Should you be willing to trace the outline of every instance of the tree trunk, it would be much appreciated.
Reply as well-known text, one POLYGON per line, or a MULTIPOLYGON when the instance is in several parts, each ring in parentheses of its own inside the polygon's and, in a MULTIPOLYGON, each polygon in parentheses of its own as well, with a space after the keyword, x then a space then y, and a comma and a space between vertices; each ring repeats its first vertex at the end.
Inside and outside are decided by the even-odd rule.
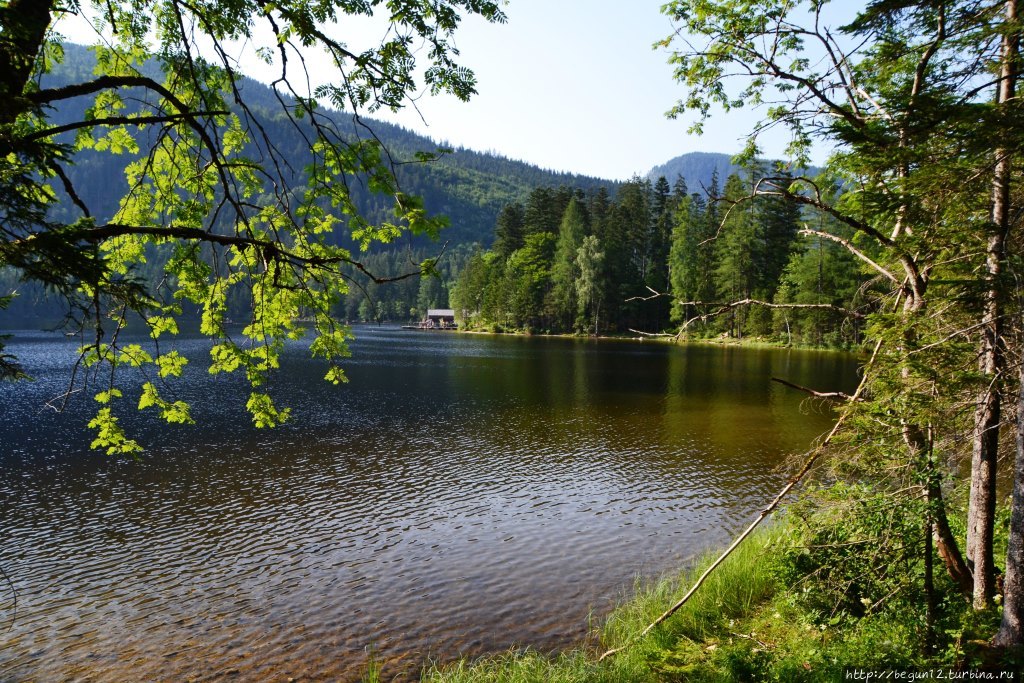
POLYGON ((929 657, 935 653, 935 629, 937 606, 937 598, 934 583, 933 554, 933 542, 934 526, 931 513, 928 512, 924 529, 924 558, 925 562, 924 587, 926 598, 926 627, 924 649, 924 654, 929 657))
POLYGON ((997 317, 1000 306, 994 301, 987 301, 984 319, 986 327, 980 357, 981 371, 990 381, 989 387, 979 397, 975 415, 974 439, 972 457, 970 496, 968 514, 967 553, 974 566, 973 603, 975 609, 984 609, 989 605, 995 591, 995 580, 993 546, 994 522, 996 499, 996 474, 1001 412, 1001 393, 998 374, 1003 364, 999 347, 1000 324, 997 317))
MULTIPOLYGON (((949 575, 965 595, 970 596, 972 592, 972 575, 948 522, 941 485, 941 479, 935 471, 933 461, 929 458, 924 460, 926 469, 926 491, 935 543, 935 548, 949 575)), ((923 457, 930 454, 929 441, 924 430, 918 425, 904 422, 902 428, 904 440, 908 448, 911 462, 922 462, 923 457)), ((923 284, 914 290, 905 291, 906 298, 903 309, 905 323, 909 323, 913 317, 921 313, 925 305, 920 293, 924 288, 923 284)), ((915 334, 911 327, 904 332, 903 344, 905 349, 912 349, 915 344, 915 334)), ((902 372, 905 380, 909 378, 910 369, 904 365, 902 372)))
POLYGON ((1016 451, 1008 544, 1007 550, 1002 621, 999 629, 993 640, 994 646, 1004 648, 1024 648, 1024 364, 1019 369, 1021 386, 1018 391, 1018 399, 1016 429, 1016 451))
MULTIPOLYGON (((1011 150, 1001 148, 996 150, 993 180, 991 223, 986 252, 986 288, 982 320, 982 339, 979 357, 979 369, 989 384, 978 397, 975 418, 968 520, 967 552, 974 565, 973 604, 976 610, 986 608, 995 592, 995 578, 993 548, 994 521, 996 498, 996 476, 1002 396, 1001 385, 1005 362, 1001 347, 1002 325, 1002 289, 1000 281, 1010 214, 1010 180, 1012 168, 1011 150)), ((1018 51, 1018 34, 1014 31, 1005 33, 1002 41, 1000 79, 996 100, 997 111, 1014 97, 1018 51)), ((1005 24, 1011 26, 1016 23, 1018 0, 1007 0, 1005 7, 1005 24)))
MULTIPOLYGON (((954 535, 950 527, 945 509, 944 499, 937 473, 933 471, 933 464, 929 458, 926 474, 926 493, 929 506, 929 511, 936 549, 949 575, 965 595, 971 595, 973 579, 969 568, 964 559, 954 535)), ((918 460, 924 454, 928 453, 929 447, 925 435, 921 429, 912 425, 904 425, 904 438, 914 460, 918 460)))
POLYGON ((972 591, 972 577, 971 572, 963 557, 955 537, 950 527, 945 510, 941 487, 930 482, 928 486, 928 498, 932 505, 933 527, 936 549, 950 577, 957 585, 965 596, 970 595, 972 591))
POLYGON ((12 123, 28 106, 22 98, 27 83, 33 72, 36 61, 41 51, 50 22, 53 0, 11 0, 6 7, 0 8, 0 125, 12 123))

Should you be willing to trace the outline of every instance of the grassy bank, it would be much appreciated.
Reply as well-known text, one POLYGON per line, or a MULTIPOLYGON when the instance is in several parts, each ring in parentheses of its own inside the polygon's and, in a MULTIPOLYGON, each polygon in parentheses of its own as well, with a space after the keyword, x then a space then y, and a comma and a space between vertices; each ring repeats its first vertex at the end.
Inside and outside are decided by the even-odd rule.
POLYGON ((809 577, 800 573, 806 570, 809 540, 807 532, 786 521, 752 535, 710 578, 681 610, 647 637, 613 657, 599 663, 600 650, 622 646, 679 598, 714 557, 706 558, 689 571, 644 588, 607 618, 599 634, 599 646, 550 656, 528 651, 512 652, 474 662, 462 661, 424 671, 423 680, 432 683, 479 683, 669 681, 778 681, 782 682, 845 681, 847 668, 924 670, 930 667, 971 668, 986 664, 1000 670, 1013 664, 991 659, 982 646, 998 624, 998 613, 974 614, 960 597, 946 593, 938 609, 935 645, 928 654, 923 607, 918 610, 920 596, 912 590, 914 575, 895 583, 907 589, 876 600, 867 587, 860 592, 860 610, 822 600, 827 571, 809 577))
MULTIPOLYGON (((424 680, 433 683, 519 682, 640 681, 659 681, 682 670, 677 650, 681 646, 717 643, 740 620, 752 614, 776 593, 776 583, 768 564, 762 561, 765 553, 777 537, 773 533, 762 533, 752 538, 712 575, 699 592, 666 625, 614 657, 598 663, 598 651, 578 649, 551 658, 534 652, 513 652, 471 663, 464 661, 425 672, 424 680)), ((705 562, 700 562, 693 570, 640 590, 637 596, 613 612, 602 627, 600 637, 601 647, 617 647, 624 644, 673 603, 705 562)))

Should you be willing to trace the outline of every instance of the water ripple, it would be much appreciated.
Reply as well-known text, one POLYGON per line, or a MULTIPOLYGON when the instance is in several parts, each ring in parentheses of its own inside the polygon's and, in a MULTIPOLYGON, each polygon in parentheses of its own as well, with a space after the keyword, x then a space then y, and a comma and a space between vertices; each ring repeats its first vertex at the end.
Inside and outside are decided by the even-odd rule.
MULTIPOLYGON (((171 429, 134 414, 123 418, 153 448, 141 462, 105 458, 85 450, 88 401, 79 401, 60 417, 39 407, 64 388, 66 362, 75 345, 56 335, 19 334, 10 346, 38 378, 33 384, 0 385, 2 456, 0 506, 5 532, 0 550, 19 596, 18 620, 0 640, 0 680, 212 680, 233 674, 241 679, 358 680, 371 649, 396 681, 415 677, 426 660, 501 651, 519 643, 545 652, 585 637, 592 614, 600 615, 629 591, 637 575, 657 576, 728 536, 754 513, 785 477, 777 468, 789 452, 802 449, 829 424, 829 414, 799 414, 801 398, 778 393, 766 379, 781 363, 798 384, 845 388, 855 379, 850 359, 796 354, 679 349, 655 345, 413 334, 364 329, 347 369, 352 382, 339 390, 318 381, 323 369, 305 359, 300 345, 291 346, 270 391, 295 412, 294 422, 270 433, 252 429, 239 402, 248 390, 232 378, 211 377, 202 370, 204 342, 186 339, 183 349, 194 361, 178 394, 195 399, 200 426, 171 429)), ((0 593, 0 618, 11 605, 0 593)))

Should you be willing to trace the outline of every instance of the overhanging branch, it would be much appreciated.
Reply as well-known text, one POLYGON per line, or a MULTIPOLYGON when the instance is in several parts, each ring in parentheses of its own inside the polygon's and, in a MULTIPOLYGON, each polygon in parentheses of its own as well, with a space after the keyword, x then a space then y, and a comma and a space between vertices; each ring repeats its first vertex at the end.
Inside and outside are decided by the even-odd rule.
POLYGON ((24 141, 31 142, 74 130, 89 128, 96 126, 141 125, 163 123, 187 122, 190 118, 216 116, 227 116, 230 112, 224 111, 211 111, 209 112, 200 112, 160 115, 117 116, 78 121, 54 127, 36 131, 24 137, 24 141))
MULTIPOLYGON (((196 228, 178 226, 156 227, 112 223, 90 228, 70 229, 61 233, 59 239, 65 242, 78 241, 96 244, 112 238, 130 235, 142 235, 160 238, 200 242, 244 249, 256 248, 266 261, 275 261, 288 263, 305 268, 324 268, 340 265, 350 265, 378 284, 400 281, 420 274, 419 270, 404 273, 400 275, 383 277, 374 274, 361 262, 344 255, 324 256, 308 256, 295 253, 283 247, 280 242, 237 234, 219 234, 196 228)), ((7 244, 8 249, 15 250, 19 247, 30 248, 31 243, 57 236, 50 233, 37 233, 7 244)))
POLYGON ((829 392, 822 392, 799 385, 777 377, 771 377, 770 380, 785 386, 808 394, 816 398, 831 400, 837 400, 849 402, 854 401, 861 401, 862 399, 839 391, 829 392))

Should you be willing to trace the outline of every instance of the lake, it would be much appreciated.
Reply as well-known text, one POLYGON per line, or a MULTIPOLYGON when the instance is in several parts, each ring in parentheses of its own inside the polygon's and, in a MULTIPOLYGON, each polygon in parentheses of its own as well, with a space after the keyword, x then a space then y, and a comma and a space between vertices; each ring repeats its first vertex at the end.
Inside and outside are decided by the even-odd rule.
POLYGON ((385 665, 385 680, 415 678, 426 661, 499 652, 518 645, 549 652, 579 643, 614 605, 629 596, 636 582, 676 570, 744 527, 785 482, 788 463, 833 423, 828 407, 769 380, 772 375, 821 390, 852 390, 857 379, 855 358, 844 354, 773 349, 414 332, 357 326, 346 386, 328 385, 300 342, 290 346, 270 389, 280 403, 293 407, 292 421, 277 430, 255 430, 243 408, 248 389, 240 378, 208 375, 203 366, 210 342, 193 339, 178 344, 194 361, 173 397, 193 400, 198 426, 166 426, 130 411, 138 396, 126 390, 125 423, 149 448, 140 461, 88 451, 91 398, 79 393, 63 415, 43 406, 66 389, 75 343, 56 333, 18 332, 9 344, 37 381, 0 385, 0 566, 10 579, 0 583, 0 681, 208 680, 232 674, 243 680, 359 680, 369 653, 385 665))

